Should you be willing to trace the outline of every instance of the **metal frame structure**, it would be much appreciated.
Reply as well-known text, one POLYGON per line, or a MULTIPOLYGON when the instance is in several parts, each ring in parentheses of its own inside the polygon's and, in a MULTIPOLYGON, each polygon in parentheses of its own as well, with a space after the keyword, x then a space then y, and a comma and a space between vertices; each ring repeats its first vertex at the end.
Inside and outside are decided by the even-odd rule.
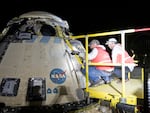
MULTIPOLYGON (((142 28, 140 29, 133 29, 123 30, 107 32, 91 34, 75 36, 71 36, 71 38, 76 39, 85 38, 85 42, 86 56, 85 60, 86 62, 85 69, 86 67, 86 87, 85 91, 89 93, 89 97, 92 98, 96 98, 98 99, 109 100, 107 101, 111 100, 111 106, 112 106, 116 107, 117 103, 123 103, 129 105, 137 106, 137 97, 134 95, 127 96, 126 93, 125 86, 126 88, 125 83, 125 66, 127 65, 131 65, 124 62, 124 57, 125 57, 123 53, 123 51, 125 48, 125 34, 130 33, 146 31, 150 31, 150 28, 142 28), (121 36, 122 52, 122 63, 120 64, 108 63, 110 64, 102 63, 90 63, 88 60, 88 45, 89 41, 88 43, 89 38, 97 37, 99 38, 101 36, 116 35, 120 34, 121 36), (111 95, 105 92, 95 90, 91 90, 91 88, 89 88, 89 83, 88 70, 87 72, 89 64, 90 65, 96 65, 94 66, 98 65, 105 66, 103 65, 112 66, 121 66, 122 68, 122 90, 121 95, 111 95)), ((144 70, 142 67, 141 73, 142 83, 144 80, 144 70)), ((134 109, 136 109, 133 111, 137 112, 136 106, 134 109)))

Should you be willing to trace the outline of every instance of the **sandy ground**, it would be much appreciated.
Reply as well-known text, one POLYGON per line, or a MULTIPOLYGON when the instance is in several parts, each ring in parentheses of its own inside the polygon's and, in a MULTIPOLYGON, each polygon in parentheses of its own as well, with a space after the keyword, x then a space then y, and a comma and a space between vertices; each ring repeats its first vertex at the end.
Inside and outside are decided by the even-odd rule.
POLYGON ((98 104, 94 104, 96 105, 89 106, 79 110, 68 112, 71 113, 112 113, 112 112, 111 108, 105 106, 101 106, 98 104))

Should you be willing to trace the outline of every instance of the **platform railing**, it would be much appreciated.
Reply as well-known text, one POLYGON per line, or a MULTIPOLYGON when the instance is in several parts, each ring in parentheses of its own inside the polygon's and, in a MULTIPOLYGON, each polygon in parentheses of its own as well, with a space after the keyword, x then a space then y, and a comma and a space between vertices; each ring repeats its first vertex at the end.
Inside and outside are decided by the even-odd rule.
MULTIPOLYGON (((85 38, 85 43, 86 55, 85 59, 86 63, 85 69, 86 67, 86 90, 88 93, 89 89, 88 90, 89 83, 88 85, 89 81, 87 80, 89 80, 88 73, 88 66, 91 65, 112 66, 121 66, 122 68, 122 98, 125 98, 126 97, 125 86, 125 66, 127 65, 131 65, 126 63, 125 64, 124 58, 125 58, 123 50, 125 50, 125 34, 130 33, 139 32, 146 31, 150 31, 150 28, 142 28, 140 29, 132 29, 122 30, 107 32, 100 33, 90 34, 84 35, 72 36, 69 38, 76 39, 85 38), (98 38, 102 38, 101 36, 117 35, 119 34, 121 35, 120 39, 121 37, 122 53, 122 62, 121 64, 109 63, 89 63, 88 58, 88 42, 89 38, 94 38, 92 37, 98 38)), ((143 74, 144 76, 143 72, 144 73, 142 69, 142 81, 144 81, 144 77, 143 74)))

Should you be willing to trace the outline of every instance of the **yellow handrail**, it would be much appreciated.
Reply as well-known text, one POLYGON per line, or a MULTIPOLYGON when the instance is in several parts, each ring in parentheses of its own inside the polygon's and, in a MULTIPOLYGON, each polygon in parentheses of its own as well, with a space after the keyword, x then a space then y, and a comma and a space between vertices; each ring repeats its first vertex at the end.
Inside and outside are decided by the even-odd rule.
MULTIPOLYGON (((121 66, 122 68, 122 96, 123 98, 126 97, 125 92, 125 67, 126 65, 130 65, 132 64, 125 63, 124 60, 124 55, 122 50, 122 54, 123 54, 122 62, 121 64, 107 63, 94 63, 88 62, 88 39, 94 37, 102 38, 99 36, 103 36, 114 35, 121 34, 121 43, 123 48, 121 49, 124 50, 125 48, 125 33, 131 33, 135 32, 148 31, 150 30, 150 28, 143 28, 141 29, 132 29, 124 30, 114 31, 108 32, 98 33, 83 35, 74 36, 70 36, 70 38, 74 39, 85 38, 85 42, 86 54, 86 68, 85 66, 86 70, 86 91, 88 91, 88 82, 89 84, 88 79, 89 81, 88 76, 88 67, 89 65, 93 65, 97 66, 95 65, 108 66, 121 66)), ((144 73, 142 68, 142 82, 144 79, 144 73)), ((137 63, 137 61, 134 62, 137 63)))

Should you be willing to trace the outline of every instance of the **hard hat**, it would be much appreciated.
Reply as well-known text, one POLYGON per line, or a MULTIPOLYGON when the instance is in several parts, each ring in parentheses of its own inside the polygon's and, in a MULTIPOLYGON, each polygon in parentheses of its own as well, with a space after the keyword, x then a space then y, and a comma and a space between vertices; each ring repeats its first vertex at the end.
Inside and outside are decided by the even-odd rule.
POLYGON ((101 43, 97 40, 96 39, 92 40, 89 44, 89 46, 93 44, 95 44, 99 45, 101 43))
POLYGON ((117 40, 114 38, 110 38, 109 40, 108 38, 108 42, 107 40, 105 44, 108 45, 109 42, 112 42, 117 43, 117 40))

